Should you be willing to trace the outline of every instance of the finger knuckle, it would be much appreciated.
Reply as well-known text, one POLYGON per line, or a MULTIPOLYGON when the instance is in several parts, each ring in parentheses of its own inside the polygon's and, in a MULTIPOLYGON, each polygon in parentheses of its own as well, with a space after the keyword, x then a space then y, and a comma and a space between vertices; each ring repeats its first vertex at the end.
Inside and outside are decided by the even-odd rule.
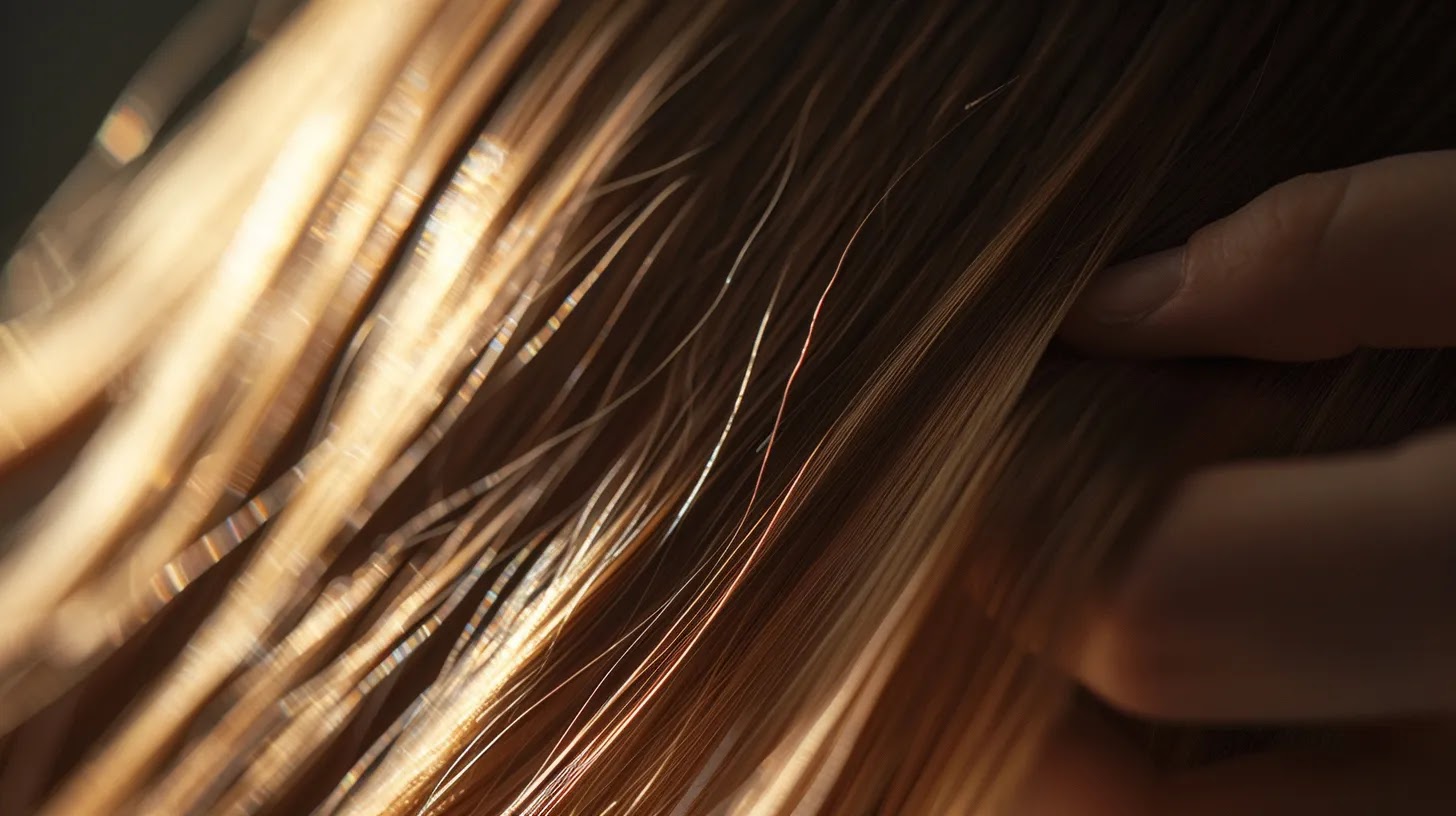
POLYGON ((1248 267, 1267 268, 1276 265, 1285 269, 1312 269, 1330 228, 1341 208, 1349 187, 1349 174, 1340 171, 1301 175, 1275 186, 1229 217, 1206 228, 1197 237, 1208 252, 1221 267, 1248 267))
POLYGON ((1332 226, 1339 219, 1349 188, 1349 173, 1342 171, 1303 175, 1275 186, 1233 214, 1196 232, 1189 240, 1184 272, 1191 288, 1204 292, 1224 309, 1238 308, 1241 325, 1251 330, 1244 340, 1259 348, 1276 348, 1295 358, 1331 357, 1349 350, 1350 339, 1343 334, 1349 320, 1326 312, 1316 320, 1309 307, 1312 296, 1332 308, 1342 307, 1346 282, 1323 279, 1326 271, 1339 265, 1324 262, 1332 226))

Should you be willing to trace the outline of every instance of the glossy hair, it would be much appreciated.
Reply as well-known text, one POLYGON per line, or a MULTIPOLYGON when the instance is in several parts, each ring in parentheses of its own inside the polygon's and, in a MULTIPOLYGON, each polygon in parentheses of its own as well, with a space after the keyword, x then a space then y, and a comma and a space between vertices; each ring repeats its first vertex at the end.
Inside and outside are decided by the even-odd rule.
POLYGON ((11 263, 0 354, 0 488, 7 496, 0 580, 0 798, 43 813, 978 813, 1006 794, 1071 694, 1049 657, 1076 647, 1079 626, 1180 474, 1211 461, 1387 441, 1456 414, 1456 366, 1441 352, 1367 352, 1317 366, 1277 367, 1224 361, 1136 364, 1084 359, 1054 343, 1058 324, 1090 275, 1114 260, 1165 247, 1287 177, 1410 150, 1456 145, 1455 8, 1446 3, 760 2, 313 0, 223 86, 139 158, 78 183, 40 214, 11 263))

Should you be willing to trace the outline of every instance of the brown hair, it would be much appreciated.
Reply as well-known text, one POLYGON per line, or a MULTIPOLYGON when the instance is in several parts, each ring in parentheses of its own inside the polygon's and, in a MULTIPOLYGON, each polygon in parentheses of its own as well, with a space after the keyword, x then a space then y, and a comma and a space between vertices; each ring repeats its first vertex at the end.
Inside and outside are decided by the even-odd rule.
POLYGON ((1287 369, 1217 361, 1142 366, 1082 359, 1053 343, 1059 320, 1091 273, 1114 259, 1167 246, 1287 176, 1456 141, 1456 80, 1448 3, 843 3, 315 0, 138 168, 105 183, 106 208, 42 212, 10 266, 12 280, 76 280, 0 327, 0 485, 38 496, 35 509, 9 508, 0 590, 4 802, 53 814, 135 812, 559 813, 654 812, 975 813, 1005 793, 1070 692, 1045 655, 1076 646, 1077 624, 1179 473, 1210 460, 1385 441, 1453 414, 1451 357, 1433 352, 1364 353, 1325 365, 1287 369))

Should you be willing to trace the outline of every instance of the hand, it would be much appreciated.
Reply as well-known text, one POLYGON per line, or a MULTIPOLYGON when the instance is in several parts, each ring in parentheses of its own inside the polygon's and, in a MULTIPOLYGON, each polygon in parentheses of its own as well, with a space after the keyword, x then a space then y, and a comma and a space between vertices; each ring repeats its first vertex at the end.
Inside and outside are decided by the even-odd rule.
MULTIPOLYGON (((1196 474, 1181 487, 1111 599, 1097 614, 1075 673, 1084 686, 1116 708, 1146 719, 1209 724, 1348 722, 1375 724, 1342 749, 1266 752, 1170 778, 1157 777, 1093 715, 1079 714, 1054 738, 1016 814, 1180 814, 1322 814, 1456 814, 1456 610, 1456 429, 1446 429, 1384 449, 1335 456, 1227 465, 1196 474)), ((1194 235, 1187 245, 1110 269, 1090 287, 1063 330, 1069 341, 1095 352, 1137 356, 1236 355, 1285 362, 1337 357, 1360 347, 1432 347, 1456 345, 1456 150, 1404 156, 1289 181, 1194 235)))

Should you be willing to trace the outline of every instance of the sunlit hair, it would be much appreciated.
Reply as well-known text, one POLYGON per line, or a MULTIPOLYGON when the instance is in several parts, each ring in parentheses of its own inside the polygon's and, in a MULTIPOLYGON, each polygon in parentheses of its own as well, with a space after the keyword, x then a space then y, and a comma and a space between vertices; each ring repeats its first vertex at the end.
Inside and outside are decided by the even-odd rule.
MULTIPOLYGON (((108 115, 89 158, 37 218, 9 264, 0 338, 0 759, 5 812, 88 813, 978 813, 1012 786, 1071 692, 1050 657, 1076 648, 1077 627, 1180 472, 1216 459, 1385 441, 1456 413, 1456 365, 1436 352, 1366 353, 1322 366, 1284 369, 1218 362, 1140 365, 1083 360, 1053 344, 1057 325, 1086 279, 1113 259, 1167 246, 1283 178, 1406 150, 1456 144, 1452 3, 1038 3, 1021 0, 766 3, 749 0, 314 0, 302 6, 195 111, 179 107, 197 55, 172 43, 108 115)), ((192 39, 243 30, 253 3, 213 0, 194 18, 192 39)))

